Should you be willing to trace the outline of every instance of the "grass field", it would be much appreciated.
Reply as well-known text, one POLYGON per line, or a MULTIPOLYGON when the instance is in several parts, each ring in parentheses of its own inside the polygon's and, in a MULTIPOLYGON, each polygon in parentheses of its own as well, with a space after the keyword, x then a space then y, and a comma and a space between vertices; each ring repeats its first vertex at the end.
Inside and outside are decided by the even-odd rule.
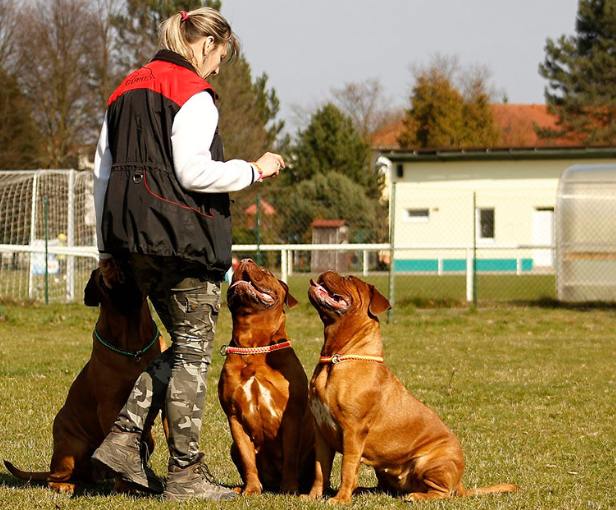
MULTIPOLYGON (((448 274, 439 276, 432 274, 395 273, 395 296, 397 304, 405 304, 460 306, 466 302, 466 276, 462 274, 448 274)), ((479 273, 476 280, 478 301, 483 303, 551 300, 556 297, 556 284, 554 275, 538 274, 489 274, 479 273)), ((19 300, 28 300, 28 274, 26 270, 17 271, 0 268, 0 300, 3 296, 19 300)), ((64 302, 66 294, 66 275, 49 275, 48 286, 48 294, 50 302, 64 302)), ((81 290, 86 284, 93 266, 90 260, 80 260, 75 276, 75 295, 78 300, 81 290)), ((290 287, 302 294, 308 286, 308 280, 316 274, 304 273, 295 273, 288 278, 290 287)), ((389 295, 389 282, 387 272, 371 273, 366 279, 378 287, 385 295, 389 295)), ((34 295, 38 301, 44 301, 44 276, 38 275, 33 279, 34 295)))
MULTIPOLYGON (((511 495, 471 498, 418 504, 422 508, 447 509, 616 509, 616 343, 616 311, 612 309, 577 309, 517 307, 419 309, 407 304, 396 309, 392 324, 383 324, 386 361, 411 391, 435 410, 460 438, 466 457, 465 486, 479 486, 508 481, 520 485, 521 492, 511 495)), ((80 305, 4 305, 0 306, 0 458, 9 459, 22 468, 44 470, 48 465, 51 449, 51 423, 73 379, 89 356, 96 311, 80 305)), ((0 473, 0 507, 4 509, 162 509, 179 507, 153 498, 132 498, 110 494, 110 486, 87 487, 72 499, 15 480, 2 466, 0 473)), ((238 484, 240 479, 228 455, 230 440, 227 423, 217 401, 216 386, 223 359, 215 353, 211 370, 201 443, 212 473, 224 484, 238 484)), ((296 350, 308 373, 312 372, 322 341, 321 323, 298 286, 299 305, 288 313, 288 328, 296 350)), ((266 495, 224 504, 222 508, 280 509, 325 508, 322 502, 307 503, 295 497, 266 495)), ((365 492, 354 498, 353 508, 404 508, 408 504, 386 495, 365 492)), ((157 425, 158 448, 152 461, 157 472, 164 473, 166 454, 157 425)), ((222 311, 216 344, 226 343, 230 333, 228 312, 222 311)), ((369 468, 361 468, 360 485, 371 488, 377 483, 369 468)), ((214 503, 186 503, 181 508, 218 508, 214 503)), ((339 455, 331 484, 339 484, 339 455)))

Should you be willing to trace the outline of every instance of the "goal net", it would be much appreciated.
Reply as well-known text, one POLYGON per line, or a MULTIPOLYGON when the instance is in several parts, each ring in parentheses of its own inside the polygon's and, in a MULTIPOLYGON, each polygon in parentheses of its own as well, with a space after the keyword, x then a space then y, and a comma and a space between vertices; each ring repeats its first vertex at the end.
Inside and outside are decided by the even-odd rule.
POLYGON ((91 171, 58 170, 15 171, 0 170, 0 298, 18 300, 44 300, 65 302, 81 299, 82 290, 92 269, 96 266, 97 255, 95 233, 95 220, 92 190, 93 177, 91 171))

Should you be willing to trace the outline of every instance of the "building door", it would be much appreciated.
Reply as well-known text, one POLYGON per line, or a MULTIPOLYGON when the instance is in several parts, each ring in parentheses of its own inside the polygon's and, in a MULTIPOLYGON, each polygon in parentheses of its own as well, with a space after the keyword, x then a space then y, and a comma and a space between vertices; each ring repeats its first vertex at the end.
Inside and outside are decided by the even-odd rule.
MULTIPOLYGON (((533 245, 552 245, 554 241, 553 232, 553 224, 554 208, 536 208, 533 213, 532 241, 533 245)), ((533 252, 533 263, 534 267, 553 267, 553 250, 549 249, 535 249, 533 252)))

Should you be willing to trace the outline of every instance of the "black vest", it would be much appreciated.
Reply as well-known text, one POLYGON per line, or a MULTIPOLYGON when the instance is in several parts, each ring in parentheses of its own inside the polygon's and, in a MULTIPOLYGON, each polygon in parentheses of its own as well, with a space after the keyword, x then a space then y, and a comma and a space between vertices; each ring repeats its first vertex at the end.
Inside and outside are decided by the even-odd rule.
MULTIPOLYGON (((162 49, 148 65, 130 74, 109 98, 107 114, 108 138, 113 163, 105 197, 102 221, 102 235, 105 252, 118 255, 132 253, 178 257, 202 265, 212 278, 222 279, 231 262, 231 223, 228 193, 194 193, 184 190, 179 183, 174 171, 171 140, 171 132, 174 118, 183 104, 195 94, 207 90, 215 97, 214 91, 206 81, 199 77, 192 66, 181 55, 162 49)), ((216 131, 210 149, 213 160, 224 161, 222 140, 216 131)))

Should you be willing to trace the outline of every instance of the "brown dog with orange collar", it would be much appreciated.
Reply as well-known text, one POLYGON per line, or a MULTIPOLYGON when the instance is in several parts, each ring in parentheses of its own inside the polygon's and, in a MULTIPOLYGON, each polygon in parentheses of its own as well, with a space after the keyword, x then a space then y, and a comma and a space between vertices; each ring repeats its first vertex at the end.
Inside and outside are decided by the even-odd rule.
POLYGON ((219 381, 219 399, 228 418, 233 442, 231 454, 244 483, 242 494, 260 494, 264 489, 289 493, 307 492, 312 483, 314 472, 314 431, 308 404, 308 383, 306 374, 288 339, 285 327, 284 305, 291 307, 298 303, 289 293, 286 285, 248 258, 239 262, 227 294, 228 305, 232 314, 233 326, 231 343, 221 351, 226 357, 219 381))
POLYGON ((332 271, 321 274, 317 282, 311 281, 309 297, 324 323, 324 342, 319 363, 315 369, 310 385, 310 405, 316 422, 317 440, 316 478, 309 497, 320 498, 328 487, 333 458, 337 451, 343 453, 341 486, 330 503, 349 503, 356 485, 360 461, 374 468, 381 488, 402 495, 409 501, 516 491, 516 485, 503 484, 477 489, 465 489, 461 483, 464 466, 463 452, 457 439, 434 412, 411 395, 383 362, 383 347, 377 315, 390 308, 389 302, 372 286, 353 276, 343 277, 332 271))
MULTIPOLYGON (((127 278, 113 259, 104 259, 91 275, 84 292, 84 303, 89 306, 100 306, 99 317, 93 333, 93 346, 91 356, 69 389, 66 401, 53 421, 53 453, 49 472, 25 472, 5 460, 5 466, 15 476, 24 480, 47 483, 48 487, 60 492, 73 494, 77 483, 81 481, 92 482, 99 478, 90 461, 91 455, 105 437, 128 396, 137 377, 164 348, 164 342, 151 316, 146 299, 133 280, 127 278)), ((151 453, 154 447, 149 423, 143 434, 144 441, 151 453)), ((130 491, 130 486, 119 480, 116 484, 116 491, 130 491)))

